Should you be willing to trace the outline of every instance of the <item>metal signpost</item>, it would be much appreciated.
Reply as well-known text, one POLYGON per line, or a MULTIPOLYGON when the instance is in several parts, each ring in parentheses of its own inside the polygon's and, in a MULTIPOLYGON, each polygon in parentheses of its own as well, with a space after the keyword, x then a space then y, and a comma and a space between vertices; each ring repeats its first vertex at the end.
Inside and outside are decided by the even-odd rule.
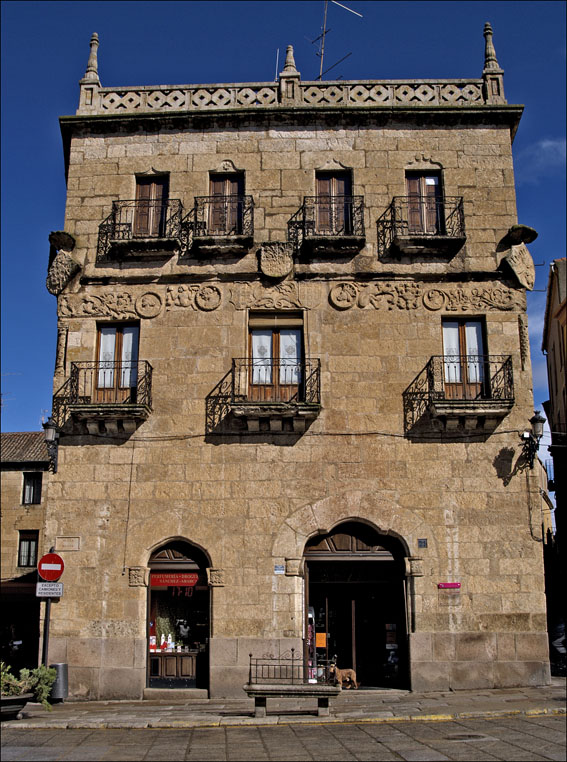
POLYGON ((60 597, 63 593, 63 584, 57 582, 64 570, 64 563, 62 558, 57 554, 53 552, 49 552, 40 559, 38 565, 38 574, 45 581, 36 583, 36 597, 47 597, 44 625, 44 632, 42 654, 42 664, 47 667, 49 635, 50 613, 52 597, 60 597))

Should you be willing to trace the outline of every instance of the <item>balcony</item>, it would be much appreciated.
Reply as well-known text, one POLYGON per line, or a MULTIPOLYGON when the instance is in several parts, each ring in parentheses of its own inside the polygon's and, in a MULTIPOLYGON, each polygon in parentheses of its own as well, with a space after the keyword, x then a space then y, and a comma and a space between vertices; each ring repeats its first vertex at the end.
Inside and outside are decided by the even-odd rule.
POLYGON ((238 418, 245 419, 249 431, 286 431, 301 432, 305 430, 307 423, 318 416, 320 409, 320 359, 309 359, 298 361, 291 359, 254 360, 245 358, 235 358, 232 362, 230 407, 232 414, 238 418))
POLYGON ((99 226, 97 253, 97 262, 112 260, 151 258, 167 258, 176 250, 183 250, 186 240, 187 232, 182 225, 183 207, 179 199, 171 199, 166 201, 148 200, 135 200, 113 201, 111 214, 99 226))
POLYGON ((192 248, 200 253, 210 255, 219 255, 224 254, 243 255, 248 251, 253 242, 254 234, 254 203, 251 195, 231 195, 217 196, 196 197, 193 211, 187 216, 186 221, 192 235, 192 248))
POLYGON ((304 197, 304 203, 288 223, 289 237, 296 247, 312 255, 322 255, 331 254, 351 256, 359 252, 366 243, 364 223, 364 200, 362 196, 338 196, 324 196, 304 197))
POLYGON ((70 377, 55 395, 53 402, 53 416, 60 429, 70 420, 81 428, 84 423, 89 434, 101 434, 116 435, 133 433, 141 422, 147 419, 151 411, 152 366, 146 361, 128 362, 71 362, 70 377))
POLYGON ((509 412, 514 403, 514 393, 512 360, 510 356, 467 355, 463 356, 433 356, 403 394, 405 433, 417 432, 423 426, 439 431, 450 431, 460 429, 471 431, 475 429, 490 430, 509 412))
POLYGON ((463 197, 447 197, 439 199, 416 196, 394 197, 390 205, 377 221, 378 251, 383 254, 388 253, 410 255, 422 254, 451 257, 461 249, 466 240, 464 221, 463 197))

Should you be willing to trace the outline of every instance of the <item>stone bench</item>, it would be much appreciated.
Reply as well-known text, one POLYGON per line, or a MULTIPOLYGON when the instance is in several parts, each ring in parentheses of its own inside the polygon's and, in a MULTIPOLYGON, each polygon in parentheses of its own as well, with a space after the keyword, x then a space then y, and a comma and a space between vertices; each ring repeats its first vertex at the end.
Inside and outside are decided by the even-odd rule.
POLYGON ((337 696, 341 691, 341 687, 337 685, 298 683, 300 684, 276 684, 248 683, 243 688, 249 697, 254 698, 255 704, 255 718, 266 717, 267 698, 317 698, 317 713, 319 717, 329 716, 329 699, 337 696))

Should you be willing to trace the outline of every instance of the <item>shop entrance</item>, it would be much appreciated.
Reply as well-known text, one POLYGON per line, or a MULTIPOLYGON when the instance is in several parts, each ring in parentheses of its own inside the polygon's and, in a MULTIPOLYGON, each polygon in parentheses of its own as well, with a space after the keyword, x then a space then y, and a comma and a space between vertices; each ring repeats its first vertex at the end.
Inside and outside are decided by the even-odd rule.
POLYGON ((354 668, 362 688, 409 688, 406 601, 406 585, 403 547, 399 541, 387 535, 381 535, 372 528, 359 522, 349 522, 338 526, 332 532, 310 539, 305 549, 306 568, 305 572, 307 623, 306 657, 315 678, 318 665, 335 662, 340 669, 354 668))
POLYGON ((210 563, 202 550, 186 542, 176 541, 154 552, 150 559, 150 579, 148 607, 148 688, 208 688, 208 655, 210 611, 210 598, 206 570, 210 563))

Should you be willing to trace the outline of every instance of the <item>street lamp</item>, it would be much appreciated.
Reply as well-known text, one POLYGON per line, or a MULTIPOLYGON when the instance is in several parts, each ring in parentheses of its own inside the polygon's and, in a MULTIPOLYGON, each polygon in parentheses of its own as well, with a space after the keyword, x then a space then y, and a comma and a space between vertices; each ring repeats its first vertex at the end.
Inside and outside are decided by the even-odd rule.
POLYGON ((521 435, 523 442, 523 448, 522 452, 530 468, 533 469, 535 460, 539 447, 540 440, 543 434, 545 419, 539 411, 535 411, 534 416, 530 419, 531 431, 526 430, 521 435))
POLYGON ((58 455, 58 447, 59 433, 55 422, 52 416, 50 416, 47 421, 42 424, 44 431, 44 438, 47 448, 50 465, 50 469, 53 473, 57 473, 58 455))

